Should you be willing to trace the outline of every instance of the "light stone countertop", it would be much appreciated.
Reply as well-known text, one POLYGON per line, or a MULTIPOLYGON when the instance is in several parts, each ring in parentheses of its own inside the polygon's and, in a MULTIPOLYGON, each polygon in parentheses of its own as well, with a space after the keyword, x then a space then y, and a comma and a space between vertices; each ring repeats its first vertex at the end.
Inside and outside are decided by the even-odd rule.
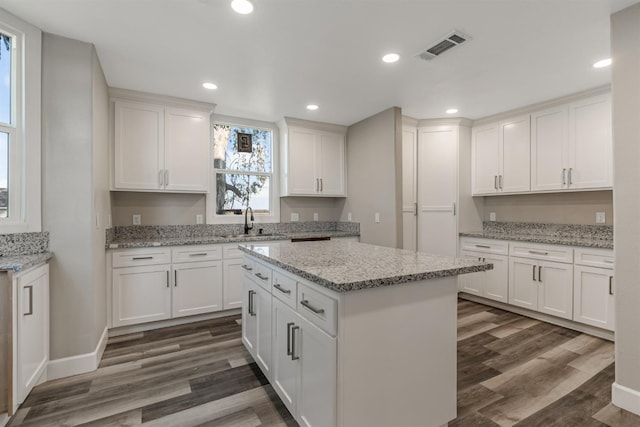
POLYGON ((191 245, 208 244, 239 243, 258 241, 285 241, 296 238, 333 237, 331 238, 344 237, 358 237, 359 235, 351 232, 337 231, 316 231, 312 232, 280 233, 270 235, 261 235, 257 234, 226 236, 206 235, 195 237, 161 237, 150 239, 119 239, 115 240, 109 244, 108 249, 150 247, 191 245))
POLYGON ((510 241, 520 241, 545 244, 550 244, 583 247, 598 248, 613 249, 613 240, 608 238, 601 238, 589 236, 583 237, 579 235, 573 236, 559 236, 539 234, 513 233, 505 233, 495 232, 479 231, 477 232, 462 232, 459 236, 481 238, 510 241))
POLYGON ((398 284, 415 281, 445 277, 493 269, 493 264, 475 261, 360 243, 351 241, 330 240, 332 241, 294 243, 290 242, 258 243, 240 245, 240 249, 248 254, 317 284, 338 292, 345 292, 398 284))
POLYGON ((19 272, 49 261, 53 256, 53 252, 44 252, 42 253, 23 255, 0 256, 0 271, 10 271, 19 272))

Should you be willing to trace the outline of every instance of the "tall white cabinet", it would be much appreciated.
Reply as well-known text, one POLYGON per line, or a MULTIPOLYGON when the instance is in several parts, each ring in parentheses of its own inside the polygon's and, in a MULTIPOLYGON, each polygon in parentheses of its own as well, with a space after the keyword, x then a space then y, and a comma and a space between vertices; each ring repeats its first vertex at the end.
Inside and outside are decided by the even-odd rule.
POLYGON ((417 218, 418 214, 417 193, 417 121, 412 119, 404 118, 403 123, 402 152, 402 209, 403 231, 403 248, 410 250, 417 250, 417 218))

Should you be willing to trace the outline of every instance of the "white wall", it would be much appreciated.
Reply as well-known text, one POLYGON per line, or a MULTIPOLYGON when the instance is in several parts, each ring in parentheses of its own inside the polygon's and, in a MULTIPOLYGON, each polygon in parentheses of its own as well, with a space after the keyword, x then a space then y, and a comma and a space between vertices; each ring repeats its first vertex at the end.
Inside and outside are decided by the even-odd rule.
POLYGON ((402 141, 402 120, 400 108, 393 107, 355 124, 349 127, 347 134, 347 160, 348 196, 344 203, 340 219, 346 222, 348 213, 352 213, 353 221, 360 222, 360 242, 392 247, 402 247, 401 187, 402 183, 401 155, 402 141), (375 223, 374 215, 377 211, 380 215, 380 223, 375 223))
POLYGON ((616 381, 612 392, 613 403, 640 415, 640 333, 638 332, 640 299, 640 219, 640 192, 638 188, 640 179, 640 3, 612 15, 612 82, 614 158, 614 190, 613 194, 614 210, 615 273, 616 337, 615 357, 616 363, 616 381))
POLYGON ((42 136, 43 178, 43 229, 50 232, 50 248, 55 254, 50 266, 51 294, 51 360, 93 352, 106 325, 105 305, 104 221, 96 226, 96 212, 104 219, 110 210, 107 194, 106 166, 98 163, 106 164, 107 124, 106 84, 93 45, 49 34, 44 34, 42 56, 42 102, 43 132, 42 136))

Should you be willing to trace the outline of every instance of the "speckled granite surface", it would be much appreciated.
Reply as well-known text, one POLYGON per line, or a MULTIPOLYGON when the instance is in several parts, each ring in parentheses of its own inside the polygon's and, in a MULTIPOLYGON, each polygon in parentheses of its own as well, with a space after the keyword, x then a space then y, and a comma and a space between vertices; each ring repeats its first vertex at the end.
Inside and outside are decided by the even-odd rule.
POLYGON ((280 268, 332 290, 339 292, 344 292, 372 288, 428 279, 432 279, 488 270, 493 268, 492 264, 366 244, 350 241, 333 240, 321 242, 304 242, 300 243, 282 242, 263 244, 246 244, 240 246, 241 250, 280 268))
POLYGON ((572 246, 613 249, 613 226, 582 225, 535 223, 507 222, 483 222, 483 230, 475 232, 465 232, 459 234, 462 236, 504 240, 521 241, 572 246))
POLYGON ((224 224, 208 225, 162 226, 138 226, 116 227, 107 234, 107 248, 124 248, 205 244, 229 243, 259 241, 288 240, 292 238, 323 237, 344 237, 359 236, 359 223, 349 222, 297 222, 293 223, 256 224, 248 237, 243 234, 243 225, 228 225, 224 224), (264 235, 257 234, 261 228, 264 235))
POLYGON ((52 258, 53 254, 49 250, 49 232, 31 232, 29 233, 17 233, 0 235, 0 271, 12 271, 19 272, 45 262, 52 258))
POLYGON ((0 271, 9 271, 19 272, 49 261, 54 255, 50 252, 44 252, 35 254, 4 256, 0 257, 0 271))

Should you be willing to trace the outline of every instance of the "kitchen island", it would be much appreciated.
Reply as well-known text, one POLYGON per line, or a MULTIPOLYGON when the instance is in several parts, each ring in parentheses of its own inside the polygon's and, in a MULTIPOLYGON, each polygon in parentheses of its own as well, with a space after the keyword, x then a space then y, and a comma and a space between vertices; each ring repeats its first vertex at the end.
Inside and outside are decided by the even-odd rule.
POLYGON ((286 406, 302 426, 443 426, 456 417, 456 327, 457 275, 492 269, 491 264, 346 241, 247 244, 240 247, 245 253, 244 265, 243 342, 286 406))

